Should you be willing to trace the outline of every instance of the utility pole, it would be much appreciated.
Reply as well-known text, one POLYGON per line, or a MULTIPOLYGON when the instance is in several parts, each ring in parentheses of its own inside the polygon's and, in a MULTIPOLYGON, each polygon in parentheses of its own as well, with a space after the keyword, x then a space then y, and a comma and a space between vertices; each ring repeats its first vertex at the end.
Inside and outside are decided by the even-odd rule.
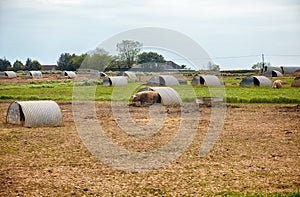
POLYGON ((264 54, 262 54, 262 67, 264 70, 264 54))

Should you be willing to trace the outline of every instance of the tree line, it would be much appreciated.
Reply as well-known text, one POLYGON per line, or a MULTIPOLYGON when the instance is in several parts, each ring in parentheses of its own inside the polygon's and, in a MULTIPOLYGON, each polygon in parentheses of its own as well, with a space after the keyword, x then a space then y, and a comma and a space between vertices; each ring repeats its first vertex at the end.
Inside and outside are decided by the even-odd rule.
POLYGON ((27 58, 25 65, 21 62, 22 61, 16 60, 12 65, 10 61, 5 58, 1 59, 0 57, 0 71, 26 71, 37 70, 41 70, 42 67, 40 63, 36 60, 32 60, 29 58, 27 58))
MULTIPOLYGON (((58 57, 56 70, 64 70, 75 71, 79 68, 84 69, 91 69, 104 71, 113 70, 127 70, 131 68, 135 64, 140 64, 144 71, 163 71, 163 65, 166 61, 162 55, 155 52, 146 52, 140 53, 143 44, 137 41, 129 40, 123 40, 119 43, 117 43, 116 48, 119 55, 112 55, 108 52, 101 48, 97 48, 93 51, 88 53, 84 53, 80 55, 73 54, 67 53, 63 53, 58 57)), ((27 59, 25 65, 20 61, 16 60, 12 65, 9 61, 5 59, 0 59, 0 71, 11 70, 15 71, 24 70, 41 70, 42 68, 41 64, 36 60, 27 59)), ((209 62, 209 69, 218 70, 220 69, 220 67, 209 62)), ((186 66, 182 64, 182 68, 186 68, 186 66)))

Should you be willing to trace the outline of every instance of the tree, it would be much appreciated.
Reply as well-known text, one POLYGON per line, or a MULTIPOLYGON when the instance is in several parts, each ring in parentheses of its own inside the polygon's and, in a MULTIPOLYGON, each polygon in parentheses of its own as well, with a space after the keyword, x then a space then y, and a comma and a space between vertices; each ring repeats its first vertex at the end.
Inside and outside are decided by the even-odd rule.
POLYGON ((0 71, 4 71, 8 70, 11 66, 11 63, 7 60, 5 59, 7 58, 1 59, 0 57, 0 71))
POLYGON ((92 53, 94 54, 87 55, 82 64, 82 67, 85 68, 93 69, 95 70, 104 71, 105 69, 110 63, 113 59, 113 57, 106 51, 104 49, 96 48, 96 50, 92 53))
POLYGON ((41 70, 42 68, 41 64, 36 60, 33 60, 32 63, 31 68, 32 66, 32 70, 41 70))
POLYGON ((41 70, 41 65, 37 60, 33 60, 33 61, 29 58, 27 58, 24 68, 24 70, 30 71, 33 70, 41 70))
POLYGON ((220 66, 209 61, 208 64, 208 70, 213 71, 220 71, 220 66))
POLYGON ((155 52, 144 52, 138 55, 138 62, 139 64, 152 62, 157 63, 164 63, 165 61, 164 57, 161 55, 155 52))
POLYGON ((263 62, 265 63, 261 62, 258 62, 252 66, 252 69, 255 70, 260 70, 264 68, 266 66, 270 66, 272 65, 268 62, 263 62))
POLYGON ((59 58, 57 62, 57 69, 60 70, 68 70, 68 68, 70 68, 72 64, 72 56, 68 53, 62 53, 59 58))
POLYGON ((127 40, 123 40, 122 42, 117 44, 117 49, 119 53, 120 60, 125 62, 125 65, 129 68, 131 68, 133 63, 135 63, 135 61, 139 52, 140 52, 142 45, 143 44, 137 41, 127 40))
POLYGON ((15 72, 20 70, 24 70, 24 66, 22 62, 18 60, 16 60, 13 64, 13 68, 12 68, 14 72, 15 70, 15 72))

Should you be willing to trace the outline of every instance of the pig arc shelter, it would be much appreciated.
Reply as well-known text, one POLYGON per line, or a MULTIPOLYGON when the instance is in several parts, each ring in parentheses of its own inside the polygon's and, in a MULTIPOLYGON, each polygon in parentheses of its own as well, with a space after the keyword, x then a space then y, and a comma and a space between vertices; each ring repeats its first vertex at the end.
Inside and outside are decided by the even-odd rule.
POLYGON ((63 121, 61 111, 59 107, 56 102, 52 101, 16 101, 12 103, 11 103, 8 109, 7 113, 7 117, 6 119, 7 123, 16 124, 22 125, 22 126, 26 127, 49 126, 61 126, 63 125, 63 121))

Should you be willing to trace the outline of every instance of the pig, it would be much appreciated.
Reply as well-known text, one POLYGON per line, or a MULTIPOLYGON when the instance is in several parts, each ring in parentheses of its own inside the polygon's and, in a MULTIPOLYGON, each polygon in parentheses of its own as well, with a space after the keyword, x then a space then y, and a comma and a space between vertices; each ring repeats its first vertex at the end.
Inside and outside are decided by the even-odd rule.
POLYGON ((136 93, 133 97, 133 103, 141 102, 139 103, 142 105, 149 104, 153 104, 157 102, 159 98, 159 94, 157 92, 151 91, 144 91, 136 93))

